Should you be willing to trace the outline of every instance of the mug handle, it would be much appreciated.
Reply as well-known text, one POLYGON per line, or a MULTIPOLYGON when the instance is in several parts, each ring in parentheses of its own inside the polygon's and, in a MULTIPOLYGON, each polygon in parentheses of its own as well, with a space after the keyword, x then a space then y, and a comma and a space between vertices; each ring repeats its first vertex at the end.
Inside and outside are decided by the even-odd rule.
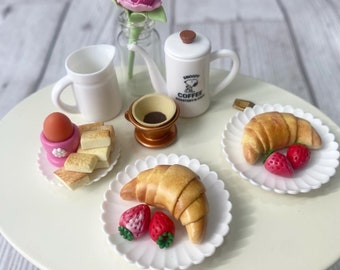
POLYGON ((77 106, 75 105, 71 105, 64 103, 61 99, 61 95, 65 88, 70 85, 73 84, 72 80, 66 75, 57 82, 52 89, 52 93, 51 95, 52 101, 54 104, 54 105, 68 113, 79 113, 79 110, 77 106))
POLYGON ((240 62, 239 58, 235 52, 227 49, 223 49, 212 52, 210 58, 210 62, 211 62, 220 58, 231 58, 232 62, 232 67, 227 77, 225 78, 213 89, 210 92, 212 96, 215 95, 221 91, 228 85, 230 84, 233 79, 234 79, 238 72, 240 67, 240 62))

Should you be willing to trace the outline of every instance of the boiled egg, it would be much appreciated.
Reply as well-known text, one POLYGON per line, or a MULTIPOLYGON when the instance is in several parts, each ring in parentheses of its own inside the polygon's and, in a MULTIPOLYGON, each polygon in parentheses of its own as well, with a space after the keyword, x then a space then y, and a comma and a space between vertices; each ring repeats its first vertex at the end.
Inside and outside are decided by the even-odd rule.
POLYGON ((73 125, 71 121, 67 116, 62 113, 58 112, 56 112, 49 114, 45 119, 43 125, 43 133, 46 138, 50 141, 55 142, 59 142, 64 141, 71 137, 73 133, 73 125))

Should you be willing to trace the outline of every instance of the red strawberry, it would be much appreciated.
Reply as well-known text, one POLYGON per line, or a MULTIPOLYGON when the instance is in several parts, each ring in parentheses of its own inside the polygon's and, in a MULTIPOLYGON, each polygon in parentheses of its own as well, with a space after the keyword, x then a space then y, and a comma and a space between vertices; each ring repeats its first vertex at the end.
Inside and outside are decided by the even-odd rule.
POLYGON ((151 214, 149 206, 145 204, 140 204, 125 211, 121 216, 119 222, 119 227, 118 229, 123 238, 130 241, 138 238, 142 236, 148 229, 150 221, 151 214))
POLYGON ((264 167, 270 172, 274 174, 286 177, 291 177, 293 174, 293 170, 292 166, 285 155, 279 152, 273 152, 269 154, 269 156, 265 159, 264 163, 264 167))
POLYGON ((287 154, 286 155, 291 164, 294 169, 298 169, 304 167, 308 162, 310 158, 311 153, 309 149, 305 145, 299 144, 293 144, 295 145, 291 145, 287 150, 287 154))
POLYGON ((150 222, 149 231, 150 236, 152 240, 156 242, 160 248, 166 248, 170 246, 173 241, 175 232, 175 226, 173 222, 167 215, 162 212, 158 211, 159 212, 155 212, 150 222))

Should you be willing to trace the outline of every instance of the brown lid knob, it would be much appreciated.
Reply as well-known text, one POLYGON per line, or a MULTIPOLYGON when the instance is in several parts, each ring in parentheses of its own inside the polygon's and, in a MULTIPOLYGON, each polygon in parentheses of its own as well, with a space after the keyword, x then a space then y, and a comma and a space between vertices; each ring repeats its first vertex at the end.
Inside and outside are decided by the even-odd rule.
POLYGON ((193 31, 189 30, 185 30, 181 32, 180 33, 180 37, 183 43, 188 44, 192 43, 196 37, 196 33, 193 31))

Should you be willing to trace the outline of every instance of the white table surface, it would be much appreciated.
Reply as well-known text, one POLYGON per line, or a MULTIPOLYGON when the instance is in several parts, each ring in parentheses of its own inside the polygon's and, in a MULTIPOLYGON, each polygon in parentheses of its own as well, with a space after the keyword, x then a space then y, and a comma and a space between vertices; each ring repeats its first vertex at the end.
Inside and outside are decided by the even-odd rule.
MULTIPOLYGON (((243 98, 251 100, 257 104, 270 103, 290 104, 312 114, 323 121, 340 142, 340 128, 320 111, 303 100, 275 86, 247 77, 239 75, 226 91, 213 98, 209 111, 201 116, 193 119, 179 119, 177 123, 178 129, 178 140, 168 148, 151 150, 140 145, 134 139, 133 126, 124 118, 124 114, 133 98, 126 95, 124 107, 119 116, 108 123, 114 125, 122 150, 121 158, 115 168, 102 180, 94 184, 72 192, 64 188, 53 186, 42 177, 37 167, 37 152, 40 146, 39 136, 44 118, 50 113, 57 110, 50 101, 50 86, 34 93, 9 112, 0 122, 1 140, 0 158, 1 162, 0 195, 0 233, 21 253, 40 269, 138 269, 135 265, 128 263, 114 252, 103 231, 101 219, 103 196, 110 182, 120 170, 137 159, 151 155, 175 153, 179 155, 186 155, 208 165, 224 182, 231 196, 233 219, 223 245, 217 249, 214 255, 192 269, 291 269, 324 269, 330 266, 340 258, 340 181, 339 169, 329 183, 310 193, 297 195, 282 195, 262 190, 241 179, 231 168, 226 161, 221 148, 221 137, 225 124, 237 111, 231 107, 235 98, 243 98)), ((78 115, 68 115, 77 124, 87 122, 78 115)))

